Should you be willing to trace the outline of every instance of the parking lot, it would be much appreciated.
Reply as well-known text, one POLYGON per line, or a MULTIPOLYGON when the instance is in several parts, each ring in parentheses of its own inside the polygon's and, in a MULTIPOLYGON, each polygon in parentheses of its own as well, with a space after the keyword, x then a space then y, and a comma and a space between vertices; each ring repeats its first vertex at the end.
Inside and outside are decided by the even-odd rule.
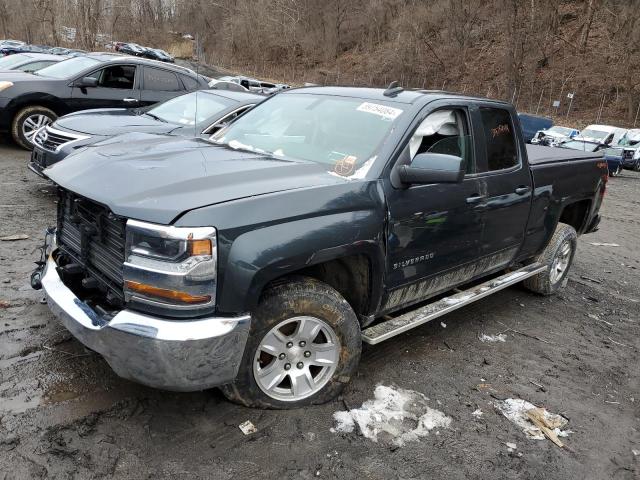
POLYGON ((361 478, 640 479, 640 250, 640 173, 627 171, 609 181, 600 231, 579 239, 578 253, 566 288, 557 297, 539 297, 515 286, 378 346, 364 349, 360 372, 337 401, 318 407, 287 411, 251 410, 227 402, 217 390, 191 394, 170 393, 149 389, 118 378, 99 356, 85 349, 58 324, 38 293, 30 288, 28 279, 47 225, 55 223, 55 188, 26 169, 28 154, 4 140, 0 144, 0 237, 23 235, 24 239, 0 242, 0 479, 21 478, 361 478), (376 385, 393 386, 425 394, 428 404, 452 419, 448 428, 433 429, 427 436, 399 447, 381 437, 376 444, 359 433, 332 432, 334 412, 356 408, 373 397, 376 385), (494 407, 504 398, 520 398, 569 418, 563 450, 548 440, 530 440, 494 407), (481 342, 479 336, 503 333, 505 342, 481 342), (246 435, 237 427, 249 419, 258 432, 246 435))

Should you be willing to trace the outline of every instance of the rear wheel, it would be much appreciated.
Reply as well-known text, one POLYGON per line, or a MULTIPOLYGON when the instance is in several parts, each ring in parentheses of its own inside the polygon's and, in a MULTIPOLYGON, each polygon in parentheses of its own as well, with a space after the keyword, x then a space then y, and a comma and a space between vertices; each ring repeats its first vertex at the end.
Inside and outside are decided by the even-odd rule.
POLYGON ((566 284, 567 275, 573 260, 577 246, 577 234, 574 228, 568 224, 559 223, 551 240, 545 249, 535 260, 537 262, 547 266, 546 270, 534 276, 524 280, 523 285, 528 289, 536 293, 544 295, 550 295, 555 293, 566 284))
POLYGON ((32 142, 37 131, 41 128, 52 123, 56 120, 57 116, 53 111, 45 107, 39 106, 29 106, 20 110, 15 116, 12 123, 12 136, 15 142, 24 149, 32 150, 33 146, 32 142))
POLYGON ((623 168, 622 163, 619 163, 615 170, 611 172, 611 176, 614 177, 620 175, 620 173, 622 173, 623 168))
POLYGON ((252 328, 235 384, 220 387, 226 397, 235 402, 251 407, 283 409, 324 403, 336 397, 354 373, 359 362, 361 348, 360 329, 357 318, 351 307, 337 291, 322 282, 307 277, 297 277, 290 282, 272 287, 263 296, 252 318, 252 328))

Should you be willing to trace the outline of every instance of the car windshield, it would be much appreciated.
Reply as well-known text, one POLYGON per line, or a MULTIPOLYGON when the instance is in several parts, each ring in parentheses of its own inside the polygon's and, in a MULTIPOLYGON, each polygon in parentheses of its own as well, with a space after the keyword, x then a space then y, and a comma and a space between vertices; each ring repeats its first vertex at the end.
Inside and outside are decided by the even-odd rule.
POLYGON ((28 60, 29 58, 28 56, 21 54, 16 54, 14 55, 8 56, 0 59, 0 69, 4 69, 4 70, 13 68, 14 66, 19 65, 28 60))
POLYGON ((404 111, 394 103, 388 102, 380 103, 345 97, 308 94, 282 94, 264 102, 212 137, 212 141, 237 149, 247 150, 279 157, 304 160, 353 170, 372 158, 391 131, 397 119, 404 111))
POLYGON ((599 139, 603 139, 607 137, 610 133, 608 132, 597 130, 591 129, 587 129, 583 131, 582 131, 580 135, 581 137, 599 139))
POLYGON ((570 141, 562 143, 561 146, 565 148, 590 152, 595 152, 599 148, 599 144, 595 143, 578 141, 570 141))
POLYGON ((84 70, 100 63, 102 61, 87 57, 76 57, 60 62, 44 68, 38 71, 36 75, 58 79, 63 79, 75 77, 84 70))
POLYGON ((182 125, 188 125, 201 124, 234 104, 234 102, 225 98, 209 93, 196 91, 188 94, 173 98, 147 111, 147 114, 166 122, 182 125))
POLYGON ((640 141, 640 130, 630 130, 619 140, 618 145, 621 146, 636 146, 640 141))
POLYGON ((572 129, 565 127, 557 126, 555 126, 550 128, 547 132, 553 133, 564 136, 568 136, 567 137, 571 135, 572 129))

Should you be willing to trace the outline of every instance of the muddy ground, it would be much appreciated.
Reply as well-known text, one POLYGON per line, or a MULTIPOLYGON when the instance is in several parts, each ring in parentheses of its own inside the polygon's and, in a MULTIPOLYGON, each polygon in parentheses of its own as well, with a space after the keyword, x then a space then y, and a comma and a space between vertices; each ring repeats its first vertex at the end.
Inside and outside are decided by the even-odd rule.
POLYGON ((227 402, 217 390, 184 395, 153 390, 117 378, 99 356, 86 350, 60 326, 27 281, 45 227, 54 221, 54 189, 26 169, 28 154, 5 142, 0 144, 0 236, 26 234, 29 239, 0 242, 0 479, 63 478, 313 478, 572 479, 640 479, 640 314, 640 174, 627 172, 610 180, 600 232, 580 238, 578 254, 566 289, 556 297, 542 298, 515 286, 443 318, 446 329, 438 321, 364 351, 359 374, 345 390, 343 398, 324 406, 292 411, 262 411, 243 408, 227 402), (430 405, 452 418, 450 427, 399 448, 383 441, 376 443, 355 433, 332 433, 334 411, 357 407, 370 398, 378 383, 423 392, 430 405), (495 401, 508 397, 522 398, 569 418, 570 437, 563 439, 569 448, 561 449, 547 440, 530 440, 494 408, 495 401), (482 343, 479 334, 506 333, 506 342, 482 343), (246 437, 237 426, 248 419, 256 425, 258 432, 246 437), (593 246, 589 242, 616 242, 620 247, 593 246), (509 452, 505 443, 517 443, 517 450, 509 452), (483 416, 471 415, 479 407, 483 416))

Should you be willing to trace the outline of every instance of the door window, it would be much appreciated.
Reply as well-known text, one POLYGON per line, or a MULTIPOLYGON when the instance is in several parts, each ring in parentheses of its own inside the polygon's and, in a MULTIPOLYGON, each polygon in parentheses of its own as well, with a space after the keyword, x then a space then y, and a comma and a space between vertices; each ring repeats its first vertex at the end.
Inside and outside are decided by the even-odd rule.
POLYGON ((144 72, 144 89, 154 91, 167 91, 171 92, 184 90, 183 89, 175 73, 155 68, 145 67, 144 72))
POLYGON ((135 72, 136 67, 132 65, 115 65, 103 69, 97 72, 98 84, 99 87, 117 89, 132 90, 134 86, 135 72))
POLYGON ((411 160, 418 154, 426 152, 453 155, 462 158, 467 166, 467 174, 474 173, 475 169, 473 158, 472 143, 469 131, 466 113, 459 109, 442 109, 429 114, 420 124, 414 133, 409 144, 411 160))
POLYGON ((487 157, 488 171, 494 171, 508 169, 517 166, 519 162, 518 158, 517 145, 510 113, 508 110, 497 108, 480 108, 482 122, 485 139, 487 157))

